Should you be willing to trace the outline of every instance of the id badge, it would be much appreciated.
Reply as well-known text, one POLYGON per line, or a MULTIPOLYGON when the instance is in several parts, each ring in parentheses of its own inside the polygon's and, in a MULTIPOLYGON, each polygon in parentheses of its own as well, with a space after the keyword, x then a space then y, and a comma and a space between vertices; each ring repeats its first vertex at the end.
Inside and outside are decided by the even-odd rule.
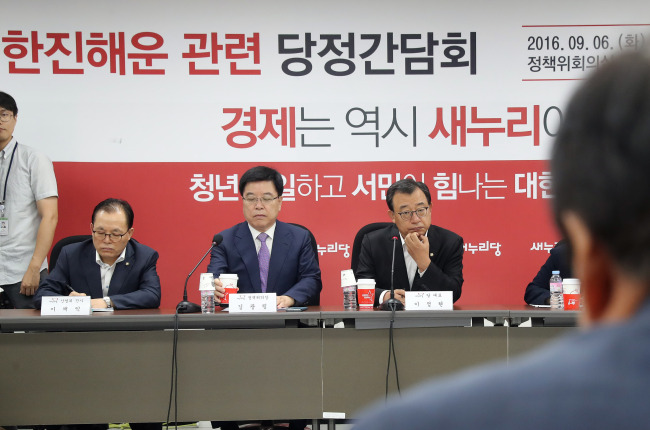
POLYGON ((9 222, 8 218, 2 217, 0 217, 0 236, 7 236, 9 231, 9 222))

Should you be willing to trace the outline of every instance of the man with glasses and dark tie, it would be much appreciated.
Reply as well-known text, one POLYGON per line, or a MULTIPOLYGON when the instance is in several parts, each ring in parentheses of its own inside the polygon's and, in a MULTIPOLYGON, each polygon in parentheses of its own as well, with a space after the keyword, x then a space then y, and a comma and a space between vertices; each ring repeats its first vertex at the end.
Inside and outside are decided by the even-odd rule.
POLYGON ((158 254, 155 250, 132 239, 134 212, 127 201, 110 198, 99 203, 94 209, 90 226, 92 239, 63 247, 55 267, 49 275, 41 284, 34 298, 34 305, 40 310, 42 297, 59 295, 72 296, 91 296, 91 308, 137 309, 142 308, 157 308, 160 304, 161 291, 160 280, 156 269, 158 254))
POLYGON ((394 284, 396 298, 404 304, 406 291, 452 291, 454 303, 460 298, 463 281, 463 239, 457 234, 445 229, 431 224, 431 197, 428 187, 423 183, 408 178, 396 182, 389 187, 386 197, 388 213, 394 224, 390 226, 366 234, 363 239, 356 274, 358 279, 374 279, 376 283, 375 305, 382 303, 390 298, 393 245, 393 238, 400 238, 395 240, 394 284))
POLYGON ((237 284, 240 293, 258 293, 265 292, 277 294, 277 307, 282 308, 313 303, 322 289, 321 274, 309 233, 306 229, 276 220, 282 205, 283 179, 279 172, 266 166, 256 166, 245 172, 239 182, 239 191, 243 201, 243 212, 245 221, 222 232, 223 242, 212 250, 210 262, 207 270, 215 275, 215 299, 219 303, 225 292, 218 277, 222 274, 236 274, 238 278, 237 284))

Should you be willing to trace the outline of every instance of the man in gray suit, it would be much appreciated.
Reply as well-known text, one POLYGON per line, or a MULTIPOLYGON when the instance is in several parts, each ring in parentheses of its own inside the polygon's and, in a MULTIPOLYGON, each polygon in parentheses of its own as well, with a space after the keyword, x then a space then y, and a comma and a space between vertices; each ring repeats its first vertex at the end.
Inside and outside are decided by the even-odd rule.
POLYGON ((580 321, 584 329, 511 363, 485 367, 426 384, 387 404, 383 402, 366 413, 357 426, 358 430, 435 428, 440 429, 548 429, 552 428, 629 429, 647 428, 650 424, 650 409, 647 401, 650 390, 650 181, 650 56, 643 54, 623 54, 601 67, 577 92, 570 103, 554 147, 551 165, 555 195, 554 210, 559 226, 571 245, 573 272, 581 281, 585 308, 580 321))

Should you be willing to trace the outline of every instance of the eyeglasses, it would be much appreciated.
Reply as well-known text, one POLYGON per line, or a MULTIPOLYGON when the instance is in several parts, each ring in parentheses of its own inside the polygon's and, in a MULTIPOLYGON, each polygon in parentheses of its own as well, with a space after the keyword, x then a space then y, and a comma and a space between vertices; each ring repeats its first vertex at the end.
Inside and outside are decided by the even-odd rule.
POLYGON ((8 122, 14 115, 11 113, 4 112, 0 114, 0 121, 4 123, 8 122))
POLYGON ((270 204, 270 203, 279 198, 279 196, 273 197, 268 196, 264 196, 260 198, 254 197, 247 197, 243 198, 243 201, 250 205, 256 205, 258 201, 259 202, 260 202, 264 205, 270 204))
POLYGON ((430 207, 422 207, 412 211, 408 211, 398 212, 397 214, 405 221, 410 221, 414 212, 420 218, 422 218, 427 215, 429 208, 430 207))
POLYGON ((117 242, 121 240, 128 232, 127 232, 123 234, 107 233, 99 231, 92 230, 93 235, 95 235, 97 239, 103 240, 108 237, 111 242, 117 242))

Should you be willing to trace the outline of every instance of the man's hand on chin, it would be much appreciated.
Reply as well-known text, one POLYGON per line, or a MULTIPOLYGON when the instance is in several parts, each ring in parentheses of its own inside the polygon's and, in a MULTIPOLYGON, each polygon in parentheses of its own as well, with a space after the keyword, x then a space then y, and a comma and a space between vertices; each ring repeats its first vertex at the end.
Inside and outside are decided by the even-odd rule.
POLYGON ((421 272, 427 269, 431 261, 429 255, 429 244, 427 236, 414 232, 408 234, 405 238, 405 245, 407 250, 418 266, 418 268, 421 272))

